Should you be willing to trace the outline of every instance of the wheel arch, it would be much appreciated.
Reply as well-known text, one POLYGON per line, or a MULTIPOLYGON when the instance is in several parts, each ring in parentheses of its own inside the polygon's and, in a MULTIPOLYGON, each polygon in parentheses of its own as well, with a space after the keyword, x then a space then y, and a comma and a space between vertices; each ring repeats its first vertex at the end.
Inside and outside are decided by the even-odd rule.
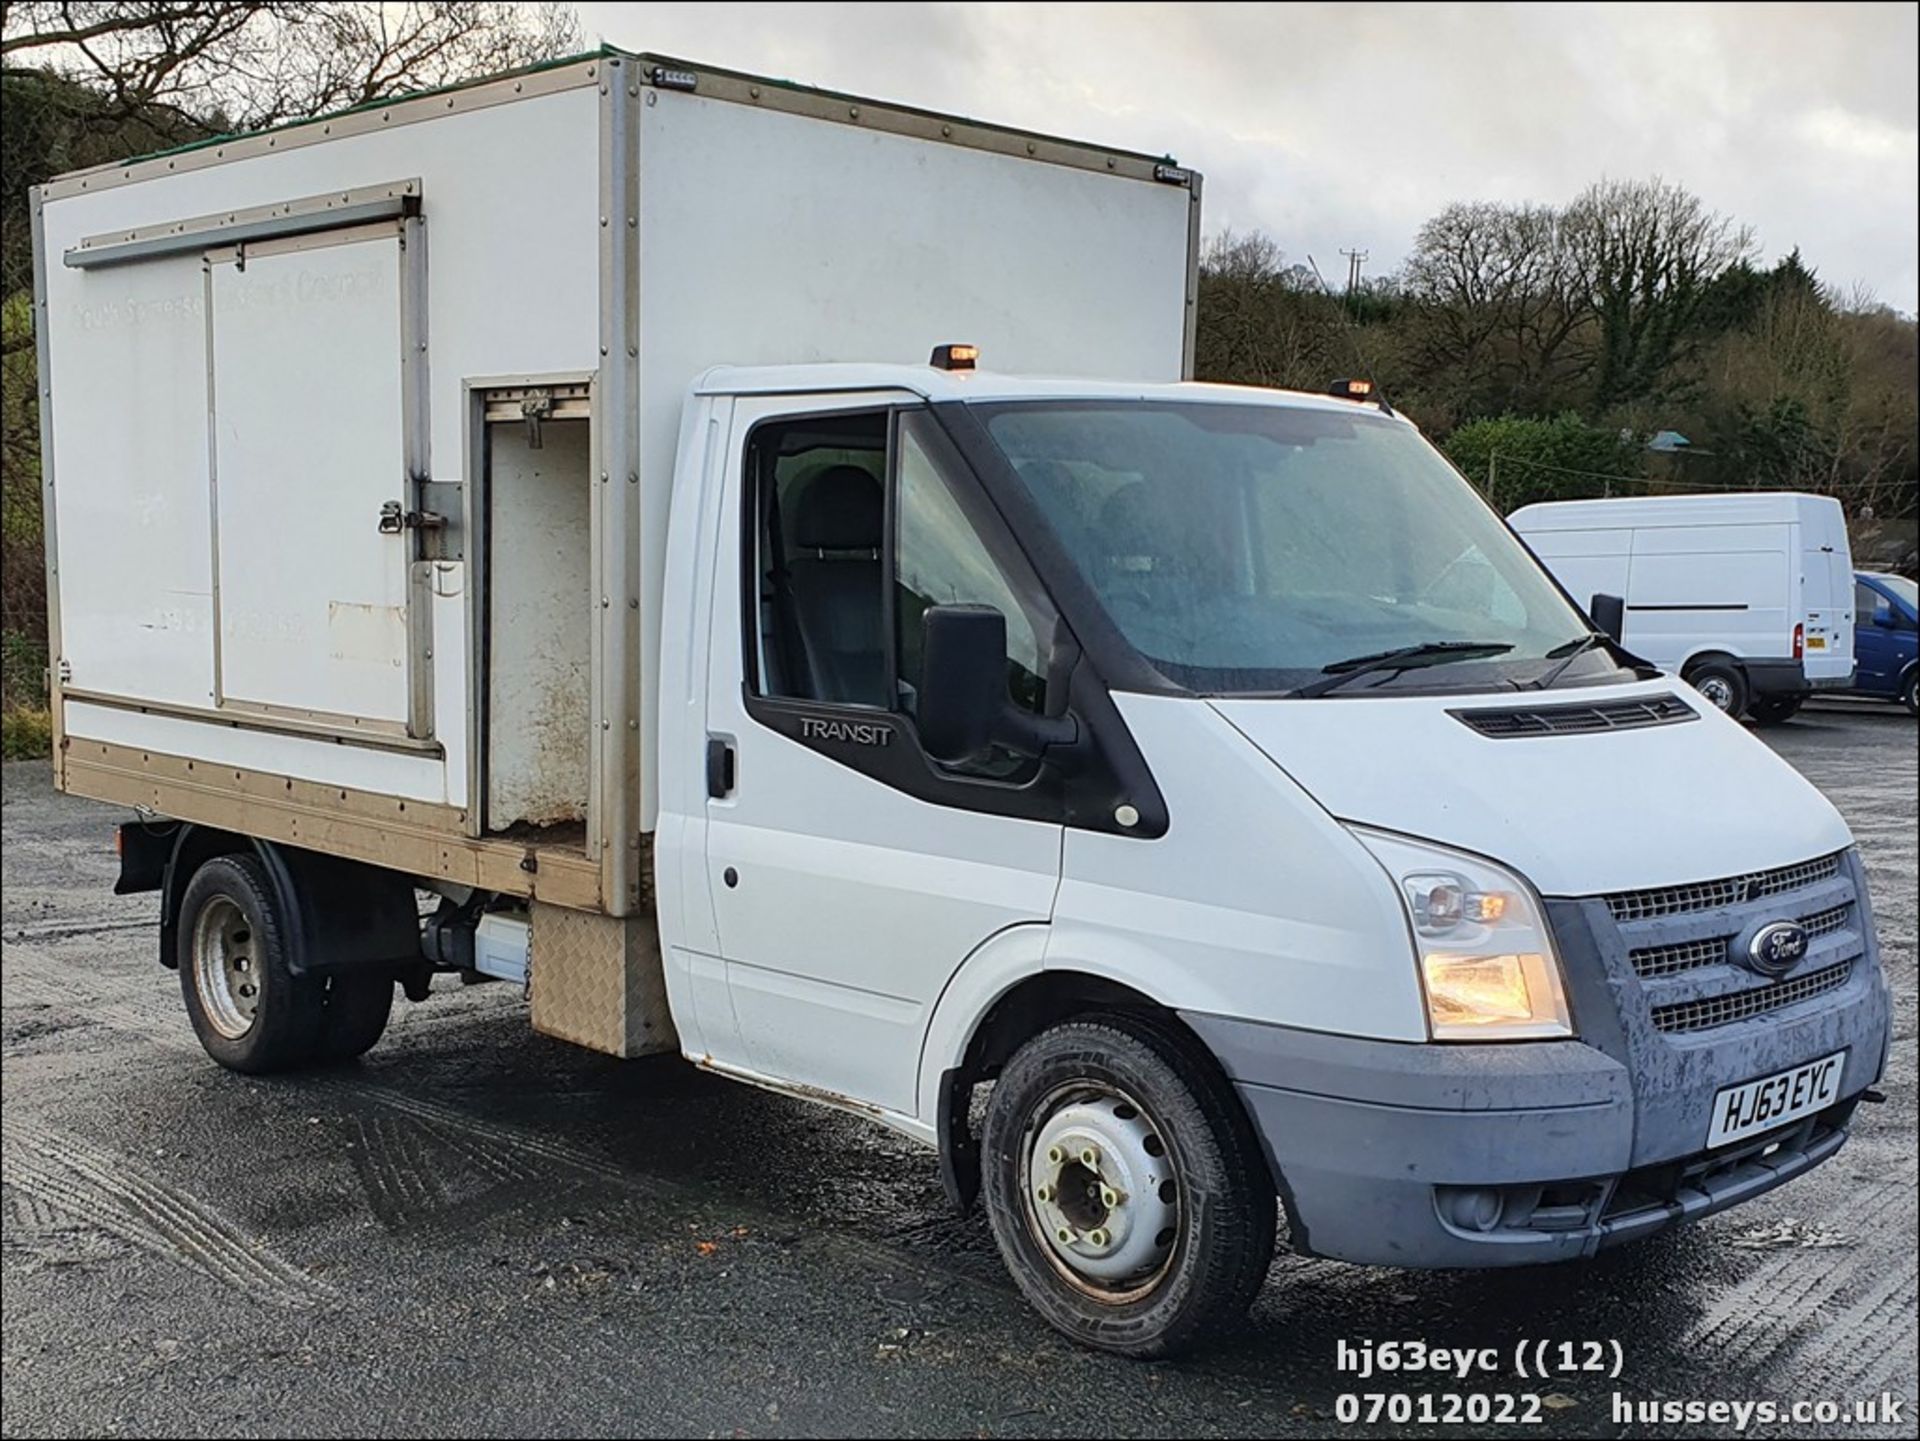
POLYGON ((1708 662, 1726 662, 1741 670, 1744 675, 1746 667, 1746 658, 1728 649, 1716 646, 1700 648, 1687 654, 1677 668, 1676 673, 1684 680, 1689 678, 1689 673, 1708 662))
POLYGON ((1044 960, 1049 928, 1036 923, 1002 931, 973 953, 951 978, 935 1008, 922 1049, 918 1097, 919 1115, 934 1122, 943 1186, 955 1207, 965 1214, 978 1196, 981 1160, 968 1116, 974 1087, 991 1078, 1022 1043, 1050 1025, 1090 1010, 1149 1013, 1189 1034, 1197 1047, 1211 1055, 1211 1049, 1187 1026, 1169 1000, 1146 993, 1129 979, 1079 962, 1070 967, 1048 967, 1044 960))
POLYGON ((208 861, 225 855, 245 855, 257 860, 266 874, 276 904, 285 919, 288 969, 297 974, 362 966, 421 964, 418 911, 410 879, 397 872, 211 827, 181 823, 161 881, 160 958, 163 966, 178 968, 179 905, 194 874, 208 861))

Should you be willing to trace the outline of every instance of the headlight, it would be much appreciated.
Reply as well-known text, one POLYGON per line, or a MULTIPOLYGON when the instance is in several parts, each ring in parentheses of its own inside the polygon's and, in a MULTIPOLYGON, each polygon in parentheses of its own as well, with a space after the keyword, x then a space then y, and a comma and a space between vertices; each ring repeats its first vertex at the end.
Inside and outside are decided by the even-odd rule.
POLYGON ((1433 1036, 1441 1040, 1505 1040, 1572 1036, 1560 966, 1540 904, 1525 881, 1483 858, 1358 827, 1349 828, 1395 879, 1413 928, 1433 1036))

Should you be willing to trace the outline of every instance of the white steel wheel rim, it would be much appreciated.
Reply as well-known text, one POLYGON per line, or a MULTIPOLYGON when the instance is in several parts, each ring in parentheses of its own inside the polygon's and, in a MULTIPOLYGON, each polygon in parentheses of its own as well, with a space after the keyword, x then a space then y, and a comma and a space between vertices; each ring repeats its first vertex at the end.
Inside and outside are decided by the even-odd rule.
POLYGON ((1089 1081, 1055 1089, 1034 1109, 1021 1150, 1018 1177, 1027 1227, 1052 1266, 1074 1288, 1107 1304, 1125 1304, 1149 1294, 1171 1269, 1184 1225, 1183 1195, 1173 1152, 1159 1123, 1135 1099, 1108 1083, 1089 1081))
POLYGON ((1713 675, 1704 678, 1697 683, 1697 689, 1708 701, 1721 711, 1730 710, 1733 700, 1733 688, 1730 682, 1722 676, 1713 675))
POLYGON ((252 1028, 257 1010, 260 984, 257 939, 245 914, 235 901, 221 895, 204 904, 195 923, 192 952, 195 986, 209 1024, 225 1039, 238 1040, 252 1028))

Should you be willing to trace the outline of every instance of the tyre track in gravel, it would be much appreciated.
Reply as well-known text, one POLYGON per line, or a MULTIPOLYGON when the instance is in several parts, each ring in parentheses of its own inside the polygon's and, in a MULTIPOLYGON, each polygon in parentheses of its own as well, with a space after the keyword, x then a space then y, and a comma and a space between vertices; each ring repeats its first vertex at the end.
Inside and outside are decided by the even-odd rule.
POLYGON ((331 1288, 312 1278, 203 1201, 143 1171, 129 1161, 73 1135, 9 1115, 0 1119, 0 1174, 7 1183, 47 1205, 144 1250, 189 1269, 258 1303, 288 1309, 306 1309, 326 1304, 335 1296, 331 1288))
MULTIPOLYGON (((710 1209, 715 1198, 697 1184, 635 1172, 585 1148, 510 1124, 484 1119, 452 1105, 376 1081, 316 1071, 297 1078, 303 1100, 336 1099, 358 1129, 369 1105, 425 1127, 483 1169, 528 1186, 545 1185, 547 1197, 561 1189, 552 1174, 527 1170, 519 1161, 531 1156, 589 1181, 617 1188, 621 1194, 583 1209, 613 1218, 634 1198, 653 1198, 683 1208, 710 1209)), ((9 974, 7 991, 16 999, 21 994, 169 1052, 204 1059, 204 1053, 172 1003, 172 990, 131 992, 142 1000, 119 999, 128 993, 108 986, 102 973, 85 973, 55 981, 17 965, 9 974)), ((961 1282, 1004 1297, 1012 1290, 990 1249, 937 1256, 888 1235, 835 1228, 817 1238, 860 1270, 881 1273, 907 1272, 961 1282)), ((371 1166, 376 1193, 367 1193, 368 1207, 384 1228, 397 1231, 432 1226, 427 1212, 410 1210, 402 1197, 418 1184, 416 1162, 394 1160, 389 1148, 371 1166)), ((794 1220, 789 1216, 763 1213, 753 1202, 730 1198, 728 1208, 765 1229, 782 1229, 794 1220)), ((491 1208, 449 1206, 444 1210, 449 1225, 491 1208)), ((507 1210, 525 1210, 531 1196, 507 1210)), ((364 1193, 369 1173, 360 1171, 364 1193)))
MULTIPOLYGON (((1732 1287, 1718 1294, 1682 1338, 1681 1345, 1709 1350, 1724 1367, 1755 1372, 1767 1370, 1776 1358, 1798 1345, 1819 1344, 1821 1354, 1871 1352, 1878 1355, 1901 1342, 1897 1334, 1845 1330, 1838 1320, 1828 1320, 1828 1308, 1873 1268, 1886 1264, 1883 1256, 1856 1241, 1843 1247, 1815 1248, 1823 1263, 1811 1265, 1807 1247, 1787 1246, 1769 1256, 1732 1287)), ((1885 1180, 1864 1183, 1839 1207, 1822 1215, 1821 1224, 1869 1238, 1914 1204, 1912 1182, 1885 1180)))

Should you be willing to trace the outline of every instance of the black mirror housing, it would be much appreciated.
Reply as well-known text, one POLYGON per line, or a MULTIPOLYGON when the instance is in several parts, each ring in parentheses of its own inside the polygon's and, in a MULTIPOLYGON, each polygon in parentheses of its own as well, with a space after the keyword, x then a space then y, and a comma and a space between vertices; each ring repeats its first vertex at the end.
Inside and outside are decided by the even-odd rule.
POLYGON ((934 760, 952 765, 984 754, 993 742, 998 716, 1006 704, 1006 621, 1000 611, 985 605, 939 604, 928 609, 923 615, 924 679, 918 702, 918 729, 923 747, 934 760))
POLYGON ((1589 604, 1589 616, 1598 630, 1616 644, 1621 643, 1624 629, 1625 602, 1623 597, 1602 593, 1594 593, 1589 604))
POLYGON ((936 762, 953 766, 983 757, 996 743, 1022 755, 1038 757, 1048 748, 1072 746, 1079 728, 1071 714, 1056 718, 1033 715, 1014 706, 1009 697, 1006 622, 1004 615, 994 607, 976 604, 938 604, 923 613, 924 674, 918 701, 917 726, 922 748, 936 762))

